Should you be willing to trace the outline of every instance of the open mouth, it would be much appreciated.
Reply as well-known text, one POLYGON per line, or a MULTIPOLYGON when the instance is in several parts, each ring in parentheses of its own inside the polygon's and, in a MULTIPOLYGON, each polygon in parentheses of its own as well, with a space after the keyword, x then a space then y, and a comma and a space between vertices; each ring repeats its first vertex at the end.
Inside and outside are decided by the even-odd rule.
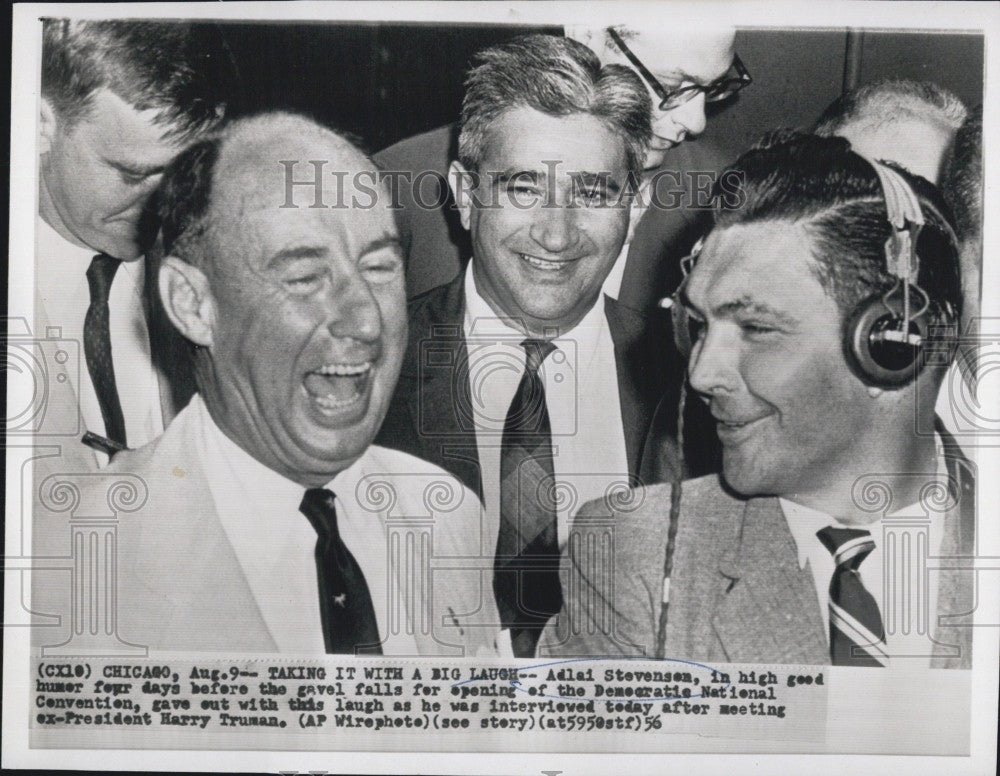
POLYGON ((308 373, 303 380, 304 389, 320 410, 326 414, 334 414, 354 405, 364 397, 369 383, 373 365, 371 361, 356 363, 330 363, 308 373))
POLYGON ((575 259, 567 259, 555 261, 539 258, 539 257, 523 253, 518 253, 519 258, 530 266, 538 270, 545 272, 557 272, 564 271, 577 260, 575 259))

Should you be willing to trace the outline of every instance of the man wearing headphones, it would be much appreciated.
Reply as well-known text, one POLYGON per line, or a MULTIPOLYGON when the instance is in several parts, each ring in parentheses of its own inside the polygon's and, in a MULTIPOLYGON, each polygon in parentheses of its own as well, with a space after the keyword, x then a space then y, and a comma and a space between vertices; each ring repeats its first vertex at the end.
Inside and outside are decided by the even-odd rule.
POLYGON ((723 448, 722 474, 639 490, 616 502, 590 502, 579 511, 563 562, 565 607, 543 636, 538 655, 645 655, 687 660, 885 666, 970 667, 971 632, 972 572, 956 567, 974 553, 974 483, 970 468, 946 430, 920 435, 933 419, 937 391, 952 354, 961 295, 956 239, 939 193, 925 181, 855 154, 845 139, 787 135, 744 155, 734 166, 744 179, 742 201, 716 210, 714 223, 675 301, 691 326, 690 387, 710 406, 723 448), (613 550, 610 559, 593 552, 595 533, 613 550))

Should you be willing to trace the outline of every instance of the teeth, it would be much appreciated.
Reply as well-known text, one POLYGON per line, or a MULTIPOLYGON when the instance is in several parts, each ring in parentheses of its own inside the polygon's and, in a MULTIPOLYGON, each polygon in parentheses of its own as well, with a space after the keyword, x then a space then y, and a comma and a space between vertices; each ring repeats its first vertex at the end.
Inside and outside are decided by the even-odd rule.
POLYGON ((315 402, 322 408, 332 410, 354 403, 359 396, 355 396, 344 400, 339 400, 330 395, 327 396, 317 396, 313 397, 315 402))
POLYGON ((567 262, 561 261, 556 262, 544 260, 521 252, 519 256, 530 265, 538 269, 548 271, 556 271, 562 269, 567 262))
POLYGON ((359 364, 328 364, 316 370, 317 373, 325 375, 344 376, 355 376, 363 374, 369 371, 372 365, 370 361, 359 364))

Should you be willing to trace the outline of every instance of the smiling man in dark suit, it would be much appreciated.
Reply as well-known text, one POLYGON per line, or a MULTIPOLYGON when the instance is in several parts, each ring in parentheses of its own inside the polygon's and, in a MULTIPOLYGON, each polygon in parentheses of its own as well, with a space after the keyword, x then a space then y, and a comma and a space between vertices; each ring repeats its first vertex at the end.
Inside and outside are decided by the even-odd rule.
MULTIPOLYGON (((575 504, 621 487, 642 473, 648 431, 658 400, 679 382, 681 369, 660 345, 669 334, 669 321, 642 316, 600 293, 627 236, 630 184, 641 172, 650 134, 649 98, 638 76, 621 65, 604 66, 588 47, 565 38, 535 34, 483 52, 467 78, 458 159, 451 167, 450 182, 473 247, 472 262, 457 278, 410 301, 410 338, 400 382, 378 441, 440 464, 482 496, 488 514, 499 516, 494 585, 504 626, 511 628, 516 655, 531 656, 543 622, 558 609, 561 598, 555 560, 575 504)), ((677 457, 669 445, 666 469, 677 472, 677 457)))
MULTIPOLYGON (((724 27, 678 31, 669 19, 652 20, 647 26, 617 25, 613 28, 567 25, 564 35, 589 47, 604 64, 619 64, 631 69, 643 80, 652 101, 652 134, 643 165, 643 177, 649 187, 636 199, 629 234, 618 261, 606 279, 603 291, 626 305, 642 311, 657 305, 661 297, 676 286, 675 263, 707 227, 707 212, 694 204, 697 193, 691 177, 720 170, 726 162, 722 150, 698 135, 706 128, 706 103, 727 99, 751 80, 733 49, 735 30, 724 27)), ((407 291, 410 298, 456 277, 472 254, 467 231, 462 228, 446 183, 448 164, 457 157, 459 126, 450 124, 404 139, 376 154, 374 158, 384 170, 401 174, 395 184, 401 205, 396 214, 407 264, 407 291)))
POLYGON ((976 553, 973 469, 941 424, 932 432, 936 396, 953 351, 961 300, 957 246, 948 211, 936 189, 923 179, 859 156, 843 138, 799 136, 747 153, 733 165, 744 178, 743 207, 719 212, 679 295, 695 334, 689 365, 690 385, 709 404, 723 448, 723 474, 640 490, 616 504, 608 500, 585 504, 576 517, 565 565, 568 599, 556 625, 545 632, 540 655, 646 655, 698 661, 970 667, 971 613, 975 609, 972 571, 961 566, 976 553), (609 546, 612 557, 586 550, 609 546))

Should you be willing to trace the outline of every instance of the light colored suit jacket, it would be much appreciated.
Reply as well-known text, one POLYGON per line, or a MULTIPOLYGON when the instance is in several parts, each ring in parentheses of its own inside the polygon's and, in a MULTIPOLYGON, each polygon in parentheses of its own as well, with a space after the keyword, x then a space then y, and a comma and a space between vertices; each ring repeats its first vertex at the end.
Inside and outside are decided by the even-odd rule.
MULTIPOLYGON (((827 622, 821 614, 811 571, 800 568, 795 544, 777 498, 739 498, 723 488, 717 475, 684 482, 671 575, 664 656, 702 662, 824 664, 830 661, 826 638, 827 622)), ((616 503, 590 502, 577 515, 562 561, 565 608, 543 633, 538 656, 589 656, 654 655, 662 605, 665 550, 668 538, 671 485, 660 485, 636 490, 616 503)), ((952 568, 937 572, 940 576, 932 668, 971 668, 971 614, 974 608, 973 571, 952 568)), ((974 482, 969 468, 955 475, 961 504, 947 514, 941 556, 948 566, 960 566, 974 554, 974 482)))
MULTIPOLYGON (((120 454, 106 470, 74 478, 57 475, 38 484, 34 518, 34 554, 64 559, 61 569, 49 568, 34 572, 32 607, 37 614, 60 615, 59 626, 34 628, 34 646, 45 646, 50 654, 123 654, 134 646, 151 650, 273 652, 278 650, 219 518, 194 441, 199 430, 191 413, 182 413, 161 437, 139 450, 120 454), (117 583, 100 587, 107 574, 117 583)), ((397 484, 405 486, 407 473, 431 472, 437 481, 449 484, 462 505, 454 509, 428 507, 429 515, 388 514, 401 548, 398 572, 415 574, 410 594, 400 594, 399 611, 405 613, 420 655, 494 655, 499 623, 491 590, 492 556, 480 562, 480 534, 496 535, 481 523, 477 498, 444 472, 413 458, 413 465, 397 484)), ((312 557, 302 560, 315 573, 312 557)))

